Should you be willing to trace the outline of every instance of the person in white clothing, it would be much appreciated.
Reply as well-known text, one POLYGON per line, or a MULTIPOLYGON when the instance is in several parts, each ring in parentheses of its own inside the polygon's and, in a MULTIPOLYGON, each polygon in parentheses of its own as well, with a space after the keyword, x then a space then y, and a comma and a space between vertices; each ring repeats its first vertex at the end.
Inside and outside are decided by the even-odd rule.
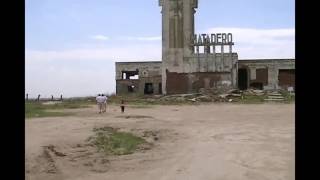
POLYGON ((104 99, 102 95, 100 94, 98 94, 98 96, 96 98, 97 103, 99 111, 100 114, 103 110, 104 99))
POLYGON ((106 112, 106 109, 108 97, 106 95, 102 94, 103 100, 104 100, 103 105, 102 112, 106 112))

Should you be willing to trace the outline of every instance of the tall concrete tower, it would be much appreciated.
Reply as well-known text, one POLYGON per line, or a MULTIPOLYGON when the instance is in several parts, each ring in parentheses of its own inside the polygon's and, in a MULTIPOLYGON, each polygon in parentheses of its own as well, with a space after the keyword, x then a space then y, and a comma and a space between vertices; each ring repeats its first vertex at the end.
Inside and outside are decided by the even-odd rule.
POLYGON ((184 57, 188 57, 193 53, 192 38, 194 34, 194 19, 195 9, 198 5, 198 0, 159 0, 159 4, 162 8, 162 90, 165 95, 166 93, 166 80, 167 76, 166 75, 167 71, 174 72, 183 72, 183 61, 184 57))

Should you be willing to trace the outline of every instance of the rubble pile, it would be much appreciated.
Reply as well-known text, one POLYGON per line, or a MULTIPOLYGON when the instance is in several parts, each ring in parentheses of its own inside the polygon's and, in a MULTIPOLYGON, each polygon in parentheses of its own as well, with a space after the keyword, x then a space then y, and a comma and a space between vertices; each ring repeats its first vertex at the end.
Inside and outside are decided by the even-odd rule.
POLYGON ((264 101, 284 101, 286 98, 281 94, 285 94, 287 92, 283 92, 276 90, 262 90, 250 89, 244 90, 225 88, 201 88, 198 93, 184 94, 180 94, 164 96, 157 98, 161 101, 167 101, 182 102, 186 101, 197 102, 237 102, 245 99, 246 100, 254 100, 263 102, 264 101))

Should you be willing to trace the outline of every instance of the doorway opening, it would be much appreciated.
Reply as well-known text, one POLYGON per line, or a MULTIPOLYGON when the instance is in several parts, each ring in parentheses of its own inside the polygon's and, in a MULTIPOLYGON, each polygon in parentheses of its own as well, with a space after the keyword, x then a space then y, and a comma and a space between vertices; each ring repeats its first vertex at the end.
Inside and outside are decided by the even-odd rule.
POLYGON ((159 94, 162 94, 162 83, 159 83, 158 90, 159 94))
POLYGON ((145 83, 144 94, 153 94, 153 84, 151 83, 145 83))
POLYGON ((247 69, 243 68, 239 69, 238 70, 238 88, 241 90, 246 90, 248 87, 248 76, 247 69))

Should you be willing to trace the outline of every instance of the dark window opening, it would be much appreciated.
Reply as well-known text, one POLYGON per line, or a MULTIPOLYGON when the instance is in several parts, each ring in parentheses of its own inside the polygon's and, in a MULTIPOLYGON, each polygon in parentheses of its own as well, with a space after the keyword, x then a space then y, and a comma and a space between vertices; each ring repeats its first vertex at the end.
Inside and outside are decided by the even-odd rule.
POLYGON ((253 82, 255 83, 251 83, 250 86, 252 88, 256 89, 263 90, 263 83, 257 82, 253 82))
POLYGON ((144 94, 153 94, 153 84, 151 83, 145 83, 144 94))
POLYGON ((244 90, 247 89, 248 81, 248 76, 247 69, 239 69, 238 72, 238 86, 240 90, 244 90))
POLYGON ((133 85, 129 86, 128 87, 128 92, 134 92, 134 90, 135 86, 133 85))
POLYGON ((136 71, 122 71, 122 79, 139 79, 139 71, 138 70, 136 71))
POLYGON ((162 94, 162 83, 159 83, 159 88, 158 86, 159 90, 159 92, 158 90, 159 94, 162 94))

